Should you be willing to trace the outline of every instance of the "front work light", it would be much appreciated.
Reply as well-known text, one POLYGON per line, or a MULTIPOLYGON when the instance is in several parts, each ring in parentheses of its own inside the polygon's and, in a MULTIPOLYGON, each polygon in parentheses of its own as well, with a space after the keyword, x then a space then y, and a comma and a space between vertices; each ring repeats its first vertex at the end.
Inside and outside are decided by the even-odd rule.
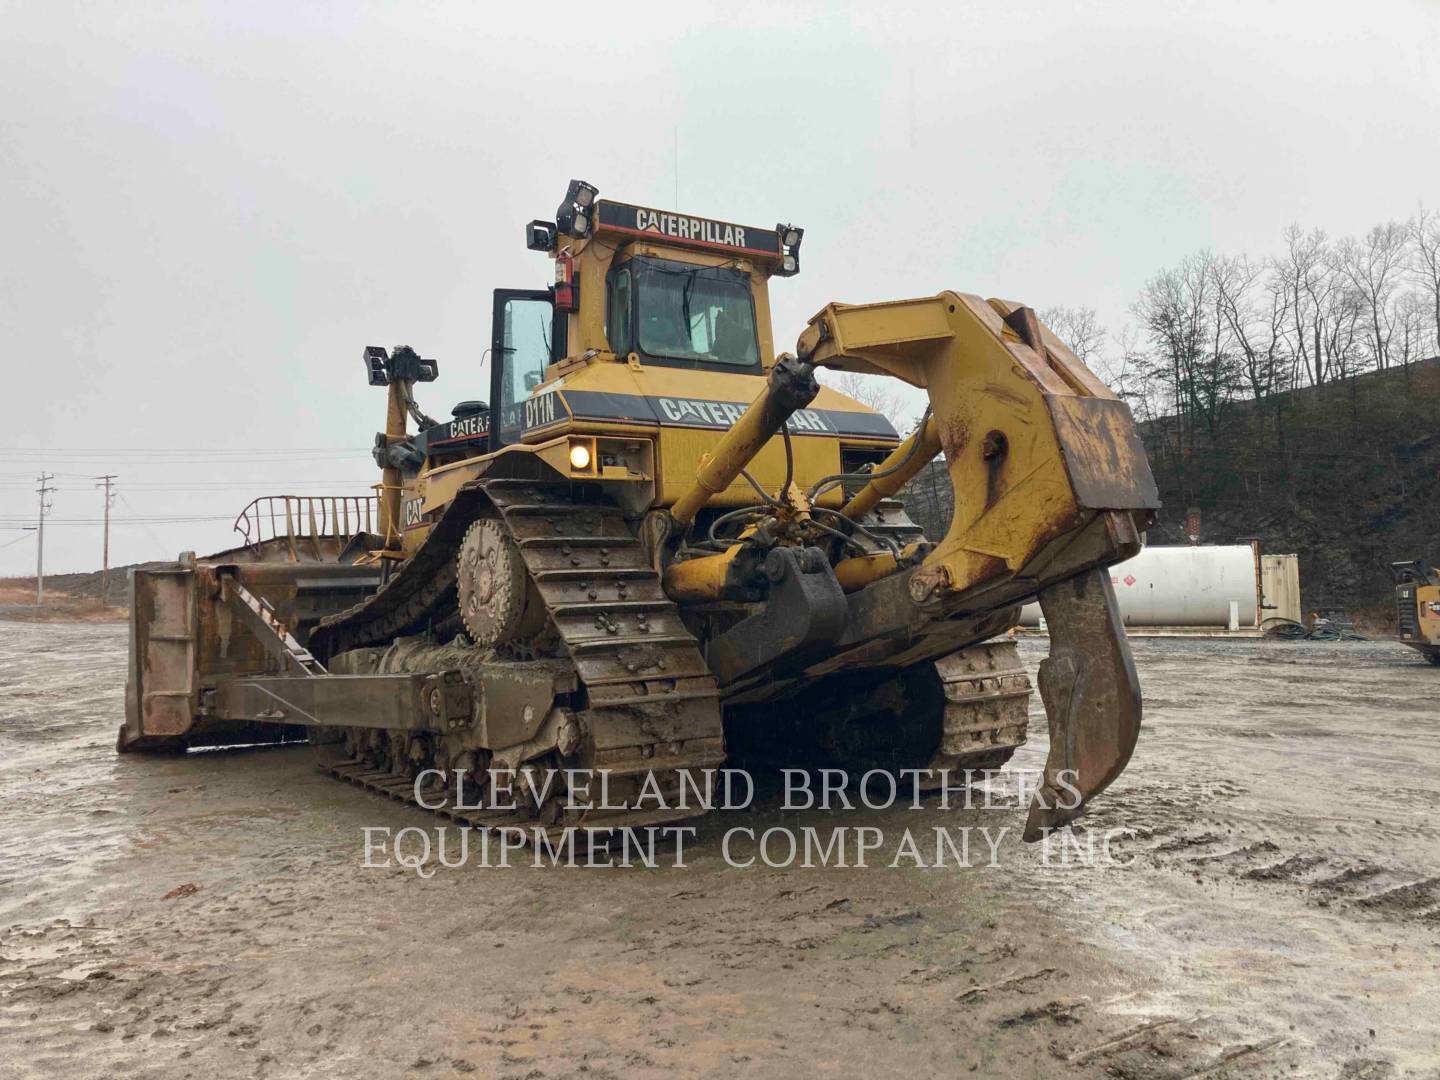
POLYGON ((791 276, 798 273, 799 250, 804 233, 802 228, 786 224, 777 224, 776 233, 781 256, 781 266, 776 272, 782 276, 791 276))
POLYGON ((592 455, 588 445, 583 442, 575 442, 570 445, 569 456, 570 464, 574 470, 582 472, 590 470, 592 455))

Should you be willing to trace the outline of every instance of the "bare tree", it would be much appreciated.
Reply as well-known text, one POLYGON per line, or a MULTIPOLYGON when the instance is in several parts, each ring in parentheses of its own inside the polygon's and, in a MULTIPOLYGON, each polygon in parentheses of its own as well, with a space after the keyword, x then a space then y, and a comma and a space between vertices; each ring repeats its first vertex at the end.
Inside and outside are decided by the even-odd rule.
POLYGON ((1408 223, 1387 222, 1372 228, 1360 242, 1347 237, 1331 251, 1331 265, 1354 293, 1347 301, 1358 304, 1363 314, 1370 353, 1377 368, 1384 371, 1389 365, 1389 347, 1394 328, 1389 320, 1392 296, 1399 286, 1406 267, 1410 229, 1408 223))
POLYGON ((1072 307, 1057 305, 1042 310, 1039 314, 1041 321, 1088 367, 1093 369, 1101 359, 1100 352, 1107 336, 1094 309, 1087 306, 1072 307))
POLYGON ((1070 307, 1057 305, 1041 310, 1040 318, 1080 360, 1123 400, 1129 402, 1134 414, 1146 420, 1158 415, 1155 396, 1148 392, 1154 387, 1141 373, 1143 366, 1135 328, 1125 326, 1118 338, 1111 336, 1102 325, 1095 310, 1087 306, 1070 307))
POLYGON ((1409 377, 1408 366, 1415 361, 1424 358, 1427 350, 1434 341, 1430 298, 1421 292, 1412 290, 1397 295, 1392 302, 1390 317, 1395 328, 1392 358, 1406 368, 1406 377, 1409 377))
POLYGON ((1204 251, 1153 277, 1144 287, 1134 309, 1151 346, 1147 374, 1165 385, 1183 422, 1192 429, 1197 419, 1213 432, 1219 422, 1223 406, 1231 397, 1236 379, 1235 359, 1224 346, 1224 329, 1219 323, 1214 283, 1214 256, 1204 251))
POLYGON ((1337 282, 1331 266, 1328 240, 1323 230, 1303 231, 1298 224, 1292 224, 1282 233, 1288 250, 1277 262, 1280 277, 1289 295, 1290 323, 1295 368, 1293 380, 1298 386, 1302 372, 1310 385, 1321 386, 1327 381, 1326 353, 1324 347, 1329 311, 1337 282))
POLYGON ((898 432, 907 433, 914 425, 915 417, 912 410, 907 408, 901 397, 888 388, 890 381, 886 376, 868 375, 852 372, 838 372, 821 369, 820 374, 821 381, 832 388, 886 417, 898 432))
POLYGON ((1436 355, 1440 355, 1440 215, 1433 211, 1428 211, 1422 206, 1417 215, 1410 223, 1411 247, 1411 272, 1414 278, 1419 281, 1429 302, 1431 316, 1430 327, 1433 332, 1431 340, 1436 355))
MULTIPOLYGON (((1224 348, 1238 357, 1238 373, 1252 399, 1259 404, 1287 387, 1290 375, 1286 329, 1290 313, 1291 293, 1278 267, 1269 262, 1257 263, 1244 256, 1215 259, 1211 270, 1218 324, 1224 328, 1224 348)), ((1252 413, 1257 438, 1263 441, 1266 413, 1257 407, 1252 413)), ((1283 412, 1277 399, 1274 415, 1276 438, 1283 444, 1283 412)))
POLYGON ((1129 403, 1134 414, 1143 421, 1152 421, 1162 414, 1161 402, 1155 391, 1155 385, 1144 376, 1144 350, 1135 326, 1127 324, 1113 340, 1113 359, 1101 354, 1097 373, 1118 396, 1129 403))
POLYGON ((1365 330, 1367 302, 1363 294, 1358 290, 1340 283, 1331 291, 1323 320, 1325 331, 1322 341, 1326 369, 1332 381, 1349 379, 1367 368, 1370 358, 1365 347, 1365 330))

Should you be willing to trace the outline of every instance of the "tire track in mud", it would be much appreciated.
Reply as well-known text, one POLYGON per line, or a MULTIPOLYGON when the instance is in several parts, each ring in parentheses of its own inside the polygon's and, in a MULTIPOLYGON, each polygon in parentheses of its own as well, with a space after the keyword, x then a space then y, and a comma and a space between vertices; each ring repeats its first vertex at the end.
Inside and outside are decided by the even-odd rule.
MULTIPOLYGON (((1111 843, 1117 859, 1138 861, 1156 870, 1204 879, 1222 878, 1237 886, 1253 888, 1259 895, 1280 888, 1305 904, 1358 918, 1378 918, 1440 927, 1440 876, 1397 860, 1386 861, 1299 845, 1261 829, 1256 836, 1242 824, 1178 823, 1127 824, 1133 835, 1111 843)), ((1092 815, 1092 829, 1124 818, 1124 805, 1092 815)), ((1167 799, 1156 797, 1151 806, 1167 799)))

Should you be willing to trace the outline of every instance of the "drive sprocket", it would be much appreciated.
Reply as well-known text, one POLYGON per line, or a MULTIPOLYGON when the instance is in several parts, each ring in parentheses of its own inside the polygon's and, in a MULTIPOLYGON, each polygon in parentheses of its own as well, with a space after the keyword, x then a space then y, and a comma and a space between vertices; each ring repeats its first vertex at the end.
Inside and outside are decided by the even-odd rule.
POLYGON ((524 620, 527 596, 527 572, 521 554, 501 521, 483 517, 469 526, 457 556, 457 586, 461 618, 474 643, 481 647, 496 647, 508 644, 519 635, 524 620))

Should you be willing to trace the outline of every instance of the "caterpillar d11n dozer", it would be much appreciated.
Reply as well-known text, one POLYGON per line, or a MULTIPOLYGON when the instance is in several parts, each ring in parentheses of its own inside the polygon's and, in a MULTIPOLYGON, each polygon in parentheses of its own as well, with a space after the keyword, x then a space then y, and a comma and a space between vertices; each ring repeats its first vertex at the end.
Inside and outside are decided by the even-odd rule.
POLYGON ((728 755, 870 770, 913 770, 921 785, 1003 764, 1024 740, 1030 681, 1005 633, 1025 601, 1039 597, 1051 636, 1038 679, 1050 726, 1049 760, 1025 826, 1031 840, 1071 819, 1126 766, 1139 732, 1140 692, 1105 568, 1136 553, 1159 499, 1129 411, 1024 305, 951 292, 911 300, 826 306, 801 333, 794 354, 773 352, 767 282, 799 272, 801 228, 755 228, 602 200, 591 184, 572 182, 553 220, 531 222, 526 243, 554 260, 552 287, 495 291, 488 402, 464 402, 444 424, 422 413, 413 394, 438 368, 408 347, 364 350, 370 382, 388 388, 388 422, 373 451, 383 475, 374 504, 279 498, 255 502, 240 519, 241 548, 134 575, 131 678, 120 748, 162 750, 248 739, 309 738, 336 776, 482 824, 632 826, 698 814, 670 796, 728 755), (893 377, 927 392, 930 406, 903 440, 887 419, 816 381, 817 368, 893 377), (910 478, 943 451, 955 496, 946 535, 926 539, 895 498, 910 478), (604 805, 576 811, 573 776, 603 774, 604 805), (503 808, 492 798, 498 772, 518 778, 503 808))

